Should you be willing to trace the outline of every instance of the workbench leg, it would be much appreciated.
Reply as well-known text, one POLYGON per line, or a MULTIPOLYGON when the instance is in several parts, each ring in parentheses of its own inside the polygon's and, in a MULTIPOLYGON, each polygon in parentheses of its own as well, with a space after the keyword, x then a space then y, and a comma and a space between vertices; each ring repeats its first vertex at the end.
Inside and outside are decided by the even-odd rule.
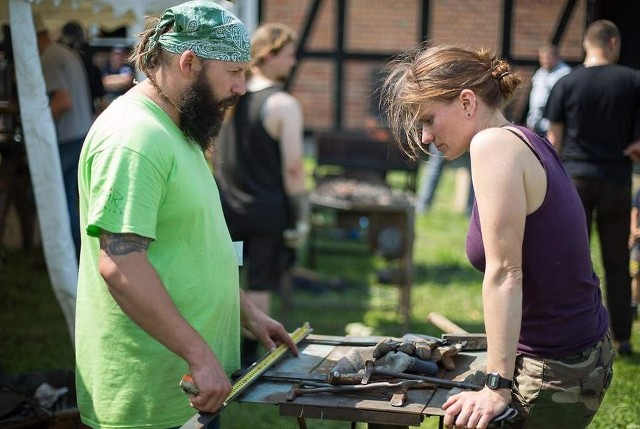
POLYGON ((307 429, 307 427, 306 422, 304 417, 297 417, 297 420, 299 429, 307 429))

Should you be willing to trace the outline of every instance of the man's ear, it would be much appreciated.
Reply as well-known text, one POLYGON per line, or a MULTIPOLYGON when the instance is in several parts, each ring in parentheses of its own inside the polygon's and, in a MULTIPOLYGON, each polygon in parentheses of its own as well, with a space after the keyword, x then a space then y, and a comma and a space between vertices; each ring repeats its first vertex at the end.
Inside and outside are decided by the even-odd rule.
POLYGON ((266 54, 262 61, 265 62, 270 60, 274 58, 277 55, 273 52, 270 52, 266 54))
POLYGON ((181 72, 184 76, 188 78, 192 78, 198 75, 204 66, 202 59, 197 56, 192 50, 187 50, 180 54, 179 61, 179 67, 181 72))

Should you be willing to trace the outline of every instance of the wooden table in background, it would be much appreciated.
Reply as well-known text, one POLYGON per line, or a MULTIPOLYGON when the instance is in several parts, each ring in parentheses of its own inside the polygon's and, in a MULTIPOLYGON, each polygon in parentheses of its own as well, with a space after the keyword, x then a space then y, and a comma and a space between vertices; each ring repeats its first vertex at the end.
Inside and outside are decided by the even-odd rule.
MULTIPOLYGON (((376 253, 380 244, 379 239, 381 232, 386 229, 391 229, 398 232, 398 237, 400 250, 396 256, 388 259, 397 262, 397 269, 392 269, 390 273, 398 273, 387 281, 398 286, 400 295, 397 308, 403 328, 408 329, 410 325, 411 290, 414 278, 413 252, 414 240, 415 207, 411 204, 377 204, 353 200, 346 200, 312 192, 310 195, 311 211, 331 210, 335 212, 339 223, 350 225, 352 229, 357 229, 360 217, 366 217, 368 224, 367 240, 371 255, 376 253)), ((312 228, 309 241, 309 258, 311 267, 315 265, 314 260, 315 254, 322 252, 321 247, 316 246, 314 238, 316 234, 315 228, 312 228)))

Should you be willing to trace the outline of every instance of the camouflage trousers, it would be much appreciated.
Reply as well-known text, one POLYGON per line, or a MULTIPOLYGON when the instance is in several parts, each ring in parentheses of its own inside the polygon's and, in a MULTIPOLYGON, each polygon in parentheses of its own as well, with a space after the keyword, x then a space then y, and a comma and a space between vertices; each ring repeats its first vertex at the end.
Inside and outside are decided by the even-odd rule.
POLYGON ((614 354, 609 335, 591 348, 577 355, 562 359, 547 359, 521 355, 517 357, 513 393, 513 403, 518 406, 521 416, 518 421, 502 426, 508 428, 545 429, 554 428, 571 429, 586 428, 592 420, 602 401, 613 376, 613 364, 614 354))

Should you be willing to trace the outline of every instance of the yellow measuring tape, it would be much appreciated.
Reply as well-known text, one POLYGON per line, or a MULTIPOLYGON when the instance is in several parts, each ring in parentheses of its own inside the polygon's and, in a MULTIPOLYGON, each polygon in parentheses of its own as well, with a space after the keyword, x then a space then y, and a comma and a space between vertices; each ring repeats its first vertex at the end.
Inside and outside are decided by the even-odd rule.
MULTIPOLYGON (((231 391, 224 403, 223 406, 225 406, 234 399, 248 386, 253 382, 271 366, 283 355, 290 349, 284 344, 281 345, 250 366, 246 373, 242 376, 234 383, 231 391)), ((302 326, 298 328, 292 333, 290 335, 294 343, 297 344, 312 332, 312 329, 307 321, 302 326)))
MULTIPOLYGON (((274 350, 268 353, 259 360, 251 365, 248 369, 246 373, 233 383, 231 391, 223 403, 224 408, 232 401, 247 387, 252 383, 271 366, 283 355, 288 351, 288 347, 283 343, 274 350)), ((294 343, 297 344, 309 335, 313 331, 309 323, 305 322, 303 325, 290 334, 290 336, 294 343)), ((190 374, 186 374, 179 383, 184 392, 188 394, 197 395, 199 392, 190 374)))

